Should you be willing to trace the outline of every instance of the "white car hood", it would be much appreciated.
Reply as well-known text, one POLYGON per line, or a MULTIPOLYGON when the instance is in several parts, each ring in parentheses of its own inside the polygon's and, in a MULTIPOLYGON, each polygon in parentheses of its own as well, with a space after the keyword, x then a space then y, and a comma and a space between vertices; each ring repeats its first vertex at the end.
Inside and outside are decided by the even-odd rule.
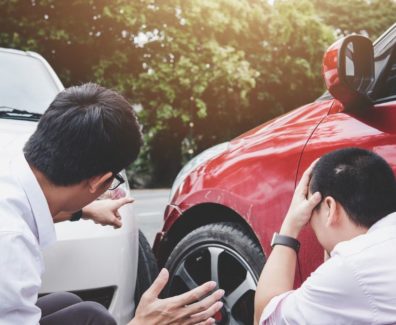
POLYGON ((24 145, 30 136, 35 130, 37 126, 37 121, 30 121, 7 119, 0 119, 0 151, 3 157, 9 157, 21 151, 24 145))

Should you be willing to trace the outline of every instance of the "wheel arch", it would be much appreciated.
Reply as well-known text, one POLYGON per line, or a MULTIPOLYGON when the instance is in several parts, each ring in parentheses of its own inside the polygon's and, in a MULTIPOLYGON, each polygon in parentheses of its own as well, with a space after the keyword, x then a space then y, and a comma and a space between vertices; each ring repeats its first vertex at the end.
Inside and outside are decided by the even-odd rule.
POLYGON ((221 222, 233 222, 238 224, 246 230, 254 241, 256 241, 260 248, 261 248, 265 257, 265 253, 261 247, 260 242, 256 234, 246 220, 239 214, 230 208, 220 204, 214 203, 203 203, 192 207, 184 212, 174 223, 162 240, 161 246, 158 252, 156 252, 159 267, 163 267, 165 264, 168 257, 174 248, 180 241, 183 238, 190 232, 199 227, 209 224, 221 222))

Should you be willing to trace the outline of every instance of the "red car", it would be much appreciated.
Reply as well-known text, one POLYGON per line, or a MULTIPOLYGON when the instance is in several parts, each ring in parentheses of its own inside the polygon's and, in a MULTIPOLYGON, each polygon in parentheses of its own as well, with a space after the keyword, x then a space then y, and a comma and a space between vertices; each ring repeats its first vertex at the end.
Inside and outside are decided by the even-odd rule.
MULTIPOLYGON (((185 291, 209 279, 216 280, 225 291, 224 307, 217 317, 218 324, 252 324, 254 290, 266 258, 271 251, 270 244, 273 233, 278 230, 287 211, 296 185, 303 172, 311 162, 325 153, 338 148, 354 146, 370 149, 385 158, 396 172, 396 23, 373 44, 366 37, 354 35, 337 41, 325 53, 323 63, 323 75, 328 92, 317 100, 256 128, 227 143, 221 144, 205 151, 188 163, 175 180, 171 195, 171 200, 165 211, 165 222, 162 232, 158 233, 154 246, 154 250, 160 265, 169 268, 171 277, 167 293, 171 295, 185 291)), ((311 230, 307 227, 301 235, 300 267, 297 272, 296 285, 300 284, 323 260, 323 251, 311 230)))

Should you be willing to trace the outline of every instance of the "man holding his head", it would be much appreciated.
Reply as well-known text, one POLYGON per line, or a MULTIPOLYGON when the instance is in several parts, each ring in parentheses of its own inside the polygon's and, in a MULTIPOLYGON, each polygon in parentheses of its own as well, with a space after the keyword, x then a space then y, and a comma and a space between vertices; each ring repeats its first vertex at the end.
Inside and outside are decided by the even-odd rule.
MULTIPOLYGON (((37 299, 44 267, 41 249, 55 242, 56 238, 54 222, 66 220, 84 207, 87 216, 104 225, 121 226, 117 209, 124 204, 130 203, 131 199, 123 199, 103 205, 92 203, 107 190, 115 187, 123 181, 119 173, 136 159, 142 142, 139 124, 129 103, 117 93, 94 84, 87 84, 67 89, 58 94, 40 120, 37 129, 27 142, 22 153, 10 160, 1 160, 0 168, 0 323, 9 325, 20 324, 32 325, 69 324, 115 324, 115 320, 102 305, 91 302, 83 302, 75 295, 68 293, 56 293, 37 299)), ((214 324, 212 317, 223 305, 218 301, 223 295, 222 289, 209 294, 217 285, 211 281, 182 295, 166 299, 159 299, 158 295, 167 283, 168 275, 163 269, 159 276, 143 296, 131 325, 168 324, 214 324)))
POLYGON ((372 152, 356 148, 348 148, 334 151, 323 156, 306 171, 295 191, 291 205, 278 234, 275 234, 272 245, 273 249, 261 274, 255 298, 255 323, 263 324, 396 324, 396 182, 392 170, 385 160, 372 152), (301 230, 309 222, 319 242, 329 257, 298 289, 293 290, 294 279, 299 245, 297 238, 301 230))

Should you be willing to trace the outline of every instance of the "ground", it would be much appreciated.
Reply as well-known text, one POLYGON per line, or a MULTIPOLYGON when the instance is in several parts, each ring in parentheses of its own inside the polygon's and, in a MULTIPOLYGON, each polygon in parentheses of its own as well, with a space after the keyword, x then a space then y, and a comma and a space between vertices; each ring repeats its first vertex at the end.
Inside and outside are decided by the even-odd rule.
POLYGON ((163 215, 167 202, 168 204, 170 189, 156 189, 154 190, 132 190, 131 193, 132 196, 135 200, 134 204, 136 217, 139 227, 143 232, 146 236, 150 244, 152 246, 156 233, 162 229, 163 221, 163 215))

